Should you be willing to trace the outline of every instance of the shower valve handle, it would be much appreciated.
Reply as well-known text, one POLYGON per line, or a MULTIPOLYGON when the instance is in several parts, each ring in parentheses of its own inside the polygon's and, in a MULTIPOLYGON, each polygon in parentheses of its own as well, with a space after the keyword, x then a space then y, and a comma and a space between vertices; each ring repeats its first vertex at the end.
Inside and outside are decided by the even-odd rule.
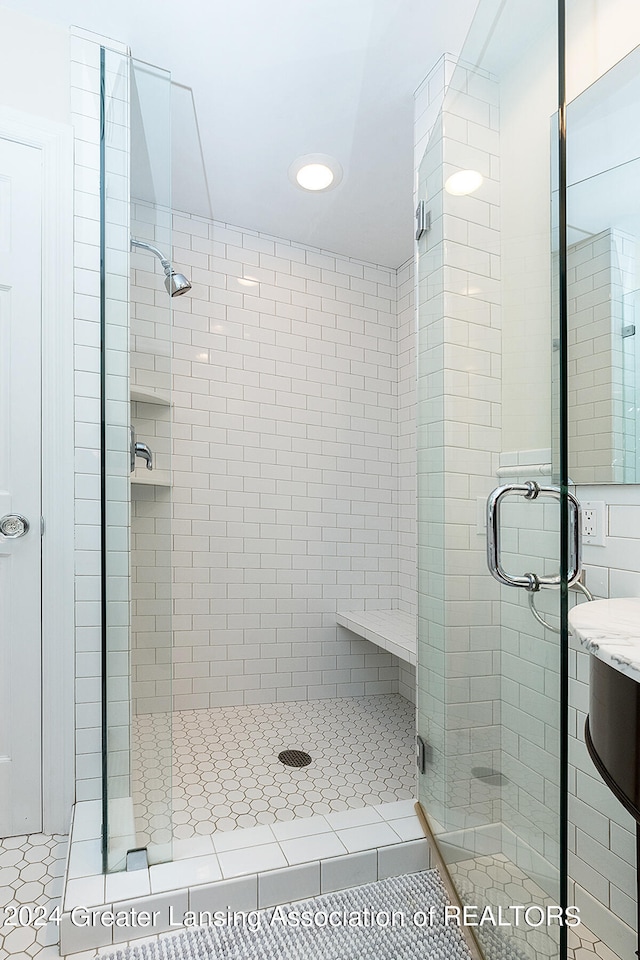
POLYGON ((146 463, 146 467, 149 471, 153 469, 153 456, 152 452, 146 443, 137 441, 135 444, 135 456, 144 459, 146 463))
POLYGON ((144 459, 146 463, 146 467, 149 471, 153 469, 153 454, 147 443, 136 441, 134 428, 131 425, 130 430, 130 472, 134 472, 136 464, 135 463, 137 457, 144 459))

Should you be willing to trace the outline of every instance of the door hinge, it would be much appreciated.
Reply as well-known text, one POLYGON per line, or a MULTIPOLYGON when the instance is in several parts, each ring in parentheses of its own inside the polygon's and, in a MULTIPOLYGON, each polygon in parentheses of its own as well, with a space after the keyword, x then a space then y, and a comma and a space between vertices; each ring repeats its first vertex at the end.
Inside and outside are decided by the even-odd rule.
POLYGON ((426 771, 427 764, 431 762, 432 758, 432 749, 430 744, 423 738, 419 734, 416 737, 416 763, 419 773, 424 774, 426 771))
POLYGON ((45 524, 44 517, 40 516, 40 532, 41 538, 44 534, 45 530, 45 524))

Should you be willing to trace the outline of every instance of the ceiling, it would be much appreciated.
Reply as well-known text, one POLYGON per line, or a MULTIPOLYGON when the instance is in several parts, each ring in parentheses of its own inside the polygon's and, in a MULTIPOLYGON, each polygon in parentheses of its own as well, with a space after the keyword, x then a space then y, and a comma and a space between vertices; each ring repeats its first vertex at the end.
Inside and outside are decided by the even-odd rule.
POLYGON ((395 268, 412 255, 413 135, 413 92, 443 52, 458 54, 478 0, 263 0, 183 0, 178 5, 148 0, 112 0, 108 3, 67 0, 2 0, 5 6, 65 26, 74 24, 129 44, 134 57, 170 70, 173 83, 173 207, 395 268), (345 170, 342 183, 331 192, 308 194, 289 183, 288 167, 300 155, 322 153, 335 157, 345 170))

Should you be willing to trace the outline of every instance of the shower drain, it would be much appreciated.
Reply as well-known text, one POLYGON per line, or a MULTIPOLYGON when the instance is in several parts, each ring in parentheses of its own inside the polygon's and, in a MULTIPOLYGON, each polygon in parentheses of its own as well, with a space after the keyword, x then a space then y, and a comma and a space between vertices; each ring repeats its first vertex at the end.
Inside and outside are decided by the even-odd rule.
POLYGON ((279 753, 278 758, 279 761, 286 765, 299 768, 309 765, 311 763, 311 759, 310 755, 303 751, 299 750, 286 750, 279 753))

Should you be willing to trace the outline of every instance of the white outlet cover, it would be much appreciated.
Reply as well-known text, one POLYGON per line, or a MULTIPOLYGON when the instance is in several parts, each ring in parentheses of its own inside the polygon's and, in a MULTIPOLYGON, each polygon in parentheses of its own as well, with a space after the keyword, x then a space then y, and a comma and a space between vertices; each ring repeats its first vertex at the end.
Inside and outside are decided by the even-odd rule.
POLYGON ((607 516, 606 505, 604 501, 581 501, 581 507, 583 520, 582 525, 582 541, 584 545, 595 546, 605 546, 605 539, 608 532, 606 528, 606 520, 607 516), (590 511, 593 515, 595 530, 590 534, 586 534, 584 518, 587 511, 590 511))

